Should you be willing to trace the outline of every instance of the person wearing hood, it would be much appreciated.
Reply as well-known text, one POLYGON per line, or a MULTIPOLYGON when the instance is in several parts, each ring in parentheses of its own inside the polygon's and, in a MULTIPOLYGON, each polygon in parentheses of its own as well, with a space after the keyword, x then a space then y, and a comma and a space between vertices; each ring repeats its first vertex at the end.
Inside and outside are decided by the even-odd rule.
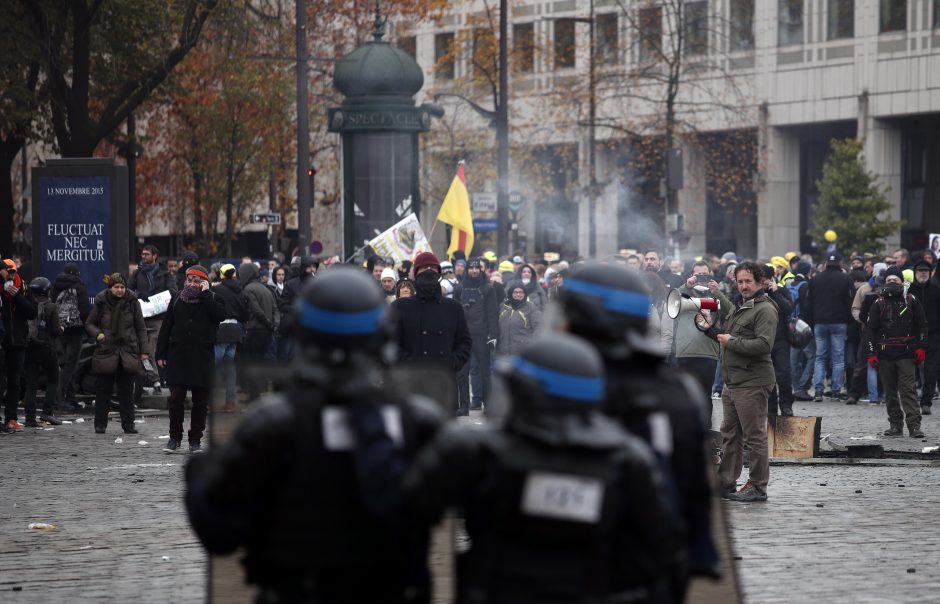
POLYGON ((547 303, 546 296, 544 291, 539 283, 537 271, 531 264, 525 264, 519 268, 516 274, 518 281, 520 281, 525 289, 528 299, 539 312, 544 311, 547 303))
POLYGON ((380 282, 387 304, 390 304, 397 299, 396 295, 397 291, 396 285, 397 281, 397 273, 392 267, 387 267, 382 270, 380 282))
MULTIPOLYGON (((281 320, 281 316, 274 293, 259 280, 259 268, 252 263, 241 265, 238 269, 238 279, 248 303, 249 313, 249 318, 246 324, 246 335, 243 347, 246 362, 262 362, 269 359, 270 351, 273 335, 279 328, 281 320)), ((257 397, 260 390, 256 381, 252 380, 249 386, 249 397, 253 400, 257 397)))
POLYGON ((224 304, 226 312, 225 319, 218 324, 214 349, 215 364, 220 370, 225 385, 225 412, 234 412, 236 402, 236 374, 235 359, 238 346, 243 343, 245 336, 245 324, 250 318, 248 302, 236 277, 236 268, 231 264, 226 264, 220 267, 221 282, 211 288, 217 297, 224 304))
POLYGON ((288 332, 291 328, 294 311, 294 302, 303 285, 309 279, 314 277, 319 267, 318 258, 309 256, 296 258, 296 272, 294 272, 294 258, 292 264, 291 274, 284 285, 281 295, 277 300, 277 306, 281 319, 279 332, 278 355, 278 361, 289 361, 293 356, 293 341, 288 332))
POLYGON ((36 395, 41 377, 45 378, 45 395, 39 420, 54 426, 62 424, 55 416, 55 411, 59 389, 59 368, 54 346, 55 340, 63 334, 55 305, 48 297, 51 286, 49 280, 44 277, 36 277, 29 284, 28 295, 32 297, 37 306, 37 318, 28 322, 29 330, 24 372, 26 377, 25 397, 24 402, 26 427, 39 427, 36 417, 36 395))
POLYGON ((472 340, 462 305, 454 299, 444 297, 440 285, 440 263, 432 252, 421 252, 414 258, 414 267, 416 296, 398 298, 392 305, 398 341, 399 361, 435 365, 456 374, 466 366, 471 352, 472 340))
MULTIPOLYGON (((813 338, 805 348, 791 347, 790 353, 791 375, 791 380, 794 393, 793 397, 795 401, 811 401, 813 397, 808 393, 812 383, 812 378, 816 348, 815 338, 813 338)), ((808 262, 800 260, 793 266, 794 277, 786 287, 790 295, 793 307, 790 317, 791 320, 801 319, 805 320, 804 310, 807 305, 808 286, 812 271, 812 265, 808 262)))
POLYGON ((135 434, 133 393, 134 377, 142 371, 141 362, 148 359, 146 326, 138 299, 134 293, 127 288, 124 276, 119 273, 104 276, 106 288, 97 294, 85 327, 87 332, 97 343, 91 362, 92 372, 96 375, 95 433, 104 434, 108 425, 111 396, 116 383, 122 428, 126 434, 135 434))
POLYGON ((197 263, 186 270, 185 287, 172 299, 160 331, 156 353, 157 364, 165 369, 170 393, 168 401, 170 438, 163 451, 175 452, 181 444, 183 431, 184 407, 187 391, 191 392, 192 405, 190 430, 188 434, 189 449, 192 454, 201 451, 201 440, 205 428, 215 362, 214 346, 219 325, 228 316, 224 300, 212 291, 208 278, 208 270, 197 263))
POLYGON ((492 284, 488 282, 481 260, 475 257, 467 264, 467 272, 463 280, 455 289, 453 299, 461 303, 465 311, 467 324, 473 340, 472 347, 471 362, 466 365, 458 376, 458 388, 461 414, 468 414, 471 409, 481 409, 490 391, 491 366, 491 354, 495 351, 498 340, 498 305, 497 294, 492 284), (471 401, 470 374, 474 364, 480 375, 479 388, 473 387, 471 401))
MULTIPOLYGON (((410 278, 411 271, 413 264, 411 260, 402 260, 399 264, 397 270, 397 280, 399 281, 410 278)), ((443 269, 443 262, 442 264, 442 271, 443 269)))
POLYGON ((55 303, 58 312, 60 326, 65 330, 58 339, 59 359, 62 364, 60 375, 58 399, 62 405, 68 402, 75 404, 75 396, 72 381, 79 359, 85 332, 84 324, 88 317, 90 310, 88 289, 81 278, 78 266, 70 262, 63 265, 63 271, 55 279, 48 298, 55 303))
POLYGON ((930 415, 933 397, 936 387, 940 365, 940 287, 935 280, 931 278, 933 267, 931 263, 922 258, 915 262, 914 269, 915 278, 908 291, 912 295, 920 301, 925 313, 927 322, 927 337, 926 360, 921 366, 921 378, 922 390, 920 400, 921 411, 922 415, 930 415))
POLYGON ((904 291, 902 268, 896 265, 888 268, 885 274, 885 283, 880 296, 873 304, 868 315, 868 365, 877 369, 883 385, 889 428, 884 432, 884 436, 895 437, 903 436, 903 427, 906 422, 910 438, 924 438, 925 434, 921 429, 922 415, 917 399, 915 376, 916 366, 923 364, 926 359, 927 334, 928 328, 923 306, 914 296, 904 291))
POLYGON ((500 356, 517 354, 533 339, 541 322, 541 311, 535 307, 527 296, 524 284, 519 281, 509 283, 506 289, 508 298, 502 304, 499 316, 499 335, 496 353, 500 356))

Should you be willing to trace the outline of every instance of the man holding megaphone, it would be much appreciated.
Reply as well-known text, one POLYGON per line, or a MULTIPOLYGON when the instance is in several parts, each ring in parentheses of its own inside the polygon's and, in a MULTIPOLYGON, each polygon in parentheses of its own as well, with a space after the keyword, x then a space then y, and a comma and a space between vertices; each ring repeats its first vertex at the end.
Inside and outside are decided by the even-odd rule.
POLYGON ((670 292, 666 305, 666 313, 672 320, 672 330, 664 329, 664 336, 679 367, 684 368, 694 376, 706 394, 704 404, 707 411, 706 425, 710 426, 712 406, 711 392, 719 356, 720 347, 713 334, 709 335, 726 317, 732 308, 730 301, 720 290, 706 262, 700 261, 693 265, 692 274, 681 287, 670 292))

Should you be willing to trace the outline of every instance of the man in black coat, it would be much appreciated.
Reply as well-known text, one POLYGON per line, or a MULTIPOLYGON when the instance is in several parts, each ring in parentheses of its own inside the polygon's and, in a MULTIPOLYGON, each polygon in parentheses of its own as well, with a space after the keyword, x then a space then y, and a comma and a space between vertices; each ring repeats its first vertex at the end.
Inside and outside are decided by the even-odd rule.
POLYGON ((920 259, 914 264, 914 281, 910 286, 909 291, 921 304, 925 312, 927 324, 927 339, 926 360, 921 366, 921 377, 922 391, 920 402, 922 415, 930 415, 933 397, 940 369, 940 286, 937 282, 936 277, 931 278, 932 266, 925 259, 920 259))
POLYGON ((192 391, 192 404, 191 427, 188 435, 191 452, 201 452, 201 438, 205 429, 214 363, 214 345, 218 324, 227 318, 224 303, 210 290, 207 270, 200 265, 194 265, 186 271, 185 287, 172 299, 159 335, 156 354, 158 366, 165 368, 170 392, 168 403, 170 418, 170 438, 164 450, 170 452, 175 452, 181 444, 184 418, 184 401, 188 390, 192 391))
POLYGON ((440 264, 432 252, 421 252, 414 260, 416 295, 412 297, 400 298, 392 304, 398 340, 399 360, 437 365, 455 373, 460 372, 466 365, 471 352, 472 340, 461 303, 443 296, 440 285, 440 264))
POLYGON ((90 312, 90 302, 88 290, 81 278, 78 266, 73 263, 66 263, 63 268, 63 272, 56 277, 49 298, 55 304, 59 314, 59 322, 64 331, 58 339, 60 353, 58 358, 62 363, 59 385, 59 404, 74 402, 74 391, 72 381, 78 362, 85 333, 84 324, 90 312))
POLYGON ((788 340, 789 318, 793 307, 791 295, 787 289, 779 287, 774 277, 774 267, 770 265, 764 265, 764 274, 763 287, 767 294, 777 307, 778 323, 771 355, 777 384, 768 399, 768 419, 775 421, 777 415, 789 416, 793 415, 792 405, 794 400, 792 386, 790 358, 790 345, 788 340))
POLYGON ((250 318, 249 305, 236 278, 236 268, 231 264, 224 264, 220 269, 221 282, 211 289, 223 303, 226 310, 226 318, 218 327, 214 349, 215 363, 221 373, 225 388, 225 412, 235 411, 236 395, 236 368, 235 363, 237 348, 245 340, 245 324, 250 318))
POLYGON ((813 379, 815 392, 813 401, 822 402, 824 393, 824 383, 828 366, 831 360, 831 397, 840 400, 845 398, 841 391, 844 377, 845 357, 845 345, 848 323, 852 321, 851 308, 855 293, 855 287, 852 278, 844 272, 841 266, 842 257, 834 252, 827 257, 826 270, 813 277, 807 287, 807 303, 804 308, 804 320, 814 328, 816 351, 813 379))
POLYGON ((17 419, 17 408, 19 400, 19 386, 24 367, 28 334, 28 320, 37 318, 37 306, 34 300, 26 294, 26 285, 18 274, 15 263, 10 259, 4 259, 0 272, 0 277, 3 281, 2 290, 0 294, 0 315, 2 319, 4 333, 2 346, 5 357, 6 378, 4 402, 5 406, 3 432, 7 433, 24 429, 17 419))
POLYGON ((491 355, 495 352, 499 330, 498 326, 499 306, 498 294, 487 278, 482 260, 474 257, 467 265, 466 277, 454 288, 453 299, 462 304, 472 340, 471 361, 458 375, 459 415, 468 415, 470 410, 481 409, 489 393, 492 369, 491 355), (473 364, 479 373, 480 381, 474 380, 474 387, 471 402, 470 379, 473 364))

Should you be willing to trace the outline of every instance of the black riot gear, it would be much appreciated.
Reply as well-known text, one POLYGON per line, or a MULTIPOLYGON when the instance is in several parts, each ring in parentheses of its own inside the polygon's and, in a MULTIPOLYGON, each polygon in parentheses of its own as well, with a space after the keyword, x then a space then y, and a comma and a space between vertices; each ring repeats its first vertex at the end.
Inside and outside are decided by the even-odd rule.
POLYGON ((209 552, 223 554, 244 546, 246 580, 260 588, 259 601, 346 604, 377 602, 400 604, 426 604, 430 598, 430 581, 427 566, 428 527, 411 524, 390 527, 379 504, 390 500, 389 493, 397 487, 396 482, 377 478, 376 470, 392 458, 404 469, 442 424, 442 412, 428 400, 400 395, 381 374, 380 352, 388 340, 383 296, 372 279, 357 271, 336 269, 309 281, 299 297, 295 335, 301 350, 292 367, 291 388, 253 403, 227 442, 214 445, 206 455, 194 457, 186 467, 186 506, 195 531, 209 552))
POLYGON ((585 264, 578 268, 565 283, 562 301, 563 322, 571 332, 586 338, 597 348, 603 357, 607 377, 604 410, 632 434, 641 438, 651 446, 665 479, 674 526, 682 542, 681 552, 669 564, 675 600, 683 600, 688 574, 716 575, 719 563, 710 528, 711 490, 707 468, 705 421, 702 401, 706 397, 696 380, 684 370, 664 366, 662 352, 646 338, 650 303, 638 274, 631 269, 617 265, 585 264))
POLYGON ((364 354, 375 358, 387 350, 391 337, 391 322, 387 317, 388 307, 380 288, 376 287, 374 280, 361 271, 339 267, 305 282, 295 302, 294 312, 296 332, 305 362, 324 363, 332 365, 340 365, 348 363, 351 353, 364 354))
POLYGON ((652 353, 659 349, 647 338, 649 313, 651 302, 643 281, 635 271, 621 265, 603 265, 596 263, 586 263, 573 268, 559 292, 559 298, 564 317, 569 326, 568 331, 586 338, 599 348, 605 357, 626 357, 634 350, 652 353))

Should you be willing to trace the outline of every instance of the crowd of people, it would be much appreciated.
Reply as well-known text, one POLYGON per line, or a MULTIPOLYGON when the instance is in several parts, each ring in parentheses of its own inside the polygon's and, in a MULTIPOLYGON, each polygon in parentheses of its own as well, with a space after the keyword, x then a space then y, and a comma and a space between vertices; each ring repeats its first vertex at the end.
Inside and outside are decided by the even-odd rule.
POLYGON ((95 380, 95 433, 106 433, 115 389, 123 432, 134 433, 135 405, 142 393, 168 391, 169 439, 164 450, 200 453, 214 385, 222 395, 221 412, 248 411, 230 441, 188 469, 188 505, 195 529, 212 552, 248 546, 250 577, 274 599, 320 593, 325 601, 423 601, 428 585, 422 556, 362 557, 394 542, 407 555, 425 551, 427 529, 449 505, 464 505, 473 546, 458 580, 461 594, 484 601, 543 601, 544 590, 662 602, 682 601, 689 576, 715 574, 717 555, 710 539, 709 446, 713 398, 722 400, 719 494, 735 502, 766 501, 769 479, 767 425, 793 413, 793 400, 886 403, 889 436, 923 437, 922 416, 930 414, 940 365, 940 280, 931 251, 876 257, 831 251, 819 259, 793 252, 755 261, 728 254, 680 261, 653 250, 594 261, 548 263, 492 254, 441 261, 429 251, 402 262, 371 255, 359 268, 311 257, 202 264, 193 252, 163 262, 156 247, 147 245, 129 272, 103 275, 103 288, 91 297, 75 264, 66 264, 55 280, 23 278, 14 259, 0 264, 5 435, 22 431, 17 409, 23 401, 26 428, 58 423, 89 375, 95 380), (494 418, 494 428, 479 433, 441 427, 441 409, 381 382, 382 369, 391 363, 418 365, 452 377, 454 406, 443 411, 462 417, 477 409, 494 418), (270 393, 265 381, 240 379, 241 366, 267 362, 287 367, 293 377, 270 393), (318 509, 306 529, 254 533, 259 514, 291 522, 296 509, 318 509), (337 557, 298 564, 297 548, 323 540, 337 557), (373 563, 378 580, 357 586, 356 598, 333 598, 373 563), (599 561, 618 572, 599 578, 574 571, 585 561, 599 561), (622 486, 643 491, 643 505, 609 506, 600 502, 636 500, 622 486), (750 451, 748 480, 738 489, 746 446, 750 451), (309 487, 324 480, 338 487, 326 496, 309 487), (506 384, 507 407, 495 393, 494 378, 506 384), (545 558, 545 538, 559 546, 556 558, 545 558), (186 396, 191 400, 190 429, 184 434, 186 396), (87 370, 80 370, 82 350, 92 350, 87 370), (504 568, 492 568, 495 559, 514 561, 504 568), (595 532, 595 526, 617 526, 619 531, 595 532), (46 390, 40 410, 36 392, 46 390))

